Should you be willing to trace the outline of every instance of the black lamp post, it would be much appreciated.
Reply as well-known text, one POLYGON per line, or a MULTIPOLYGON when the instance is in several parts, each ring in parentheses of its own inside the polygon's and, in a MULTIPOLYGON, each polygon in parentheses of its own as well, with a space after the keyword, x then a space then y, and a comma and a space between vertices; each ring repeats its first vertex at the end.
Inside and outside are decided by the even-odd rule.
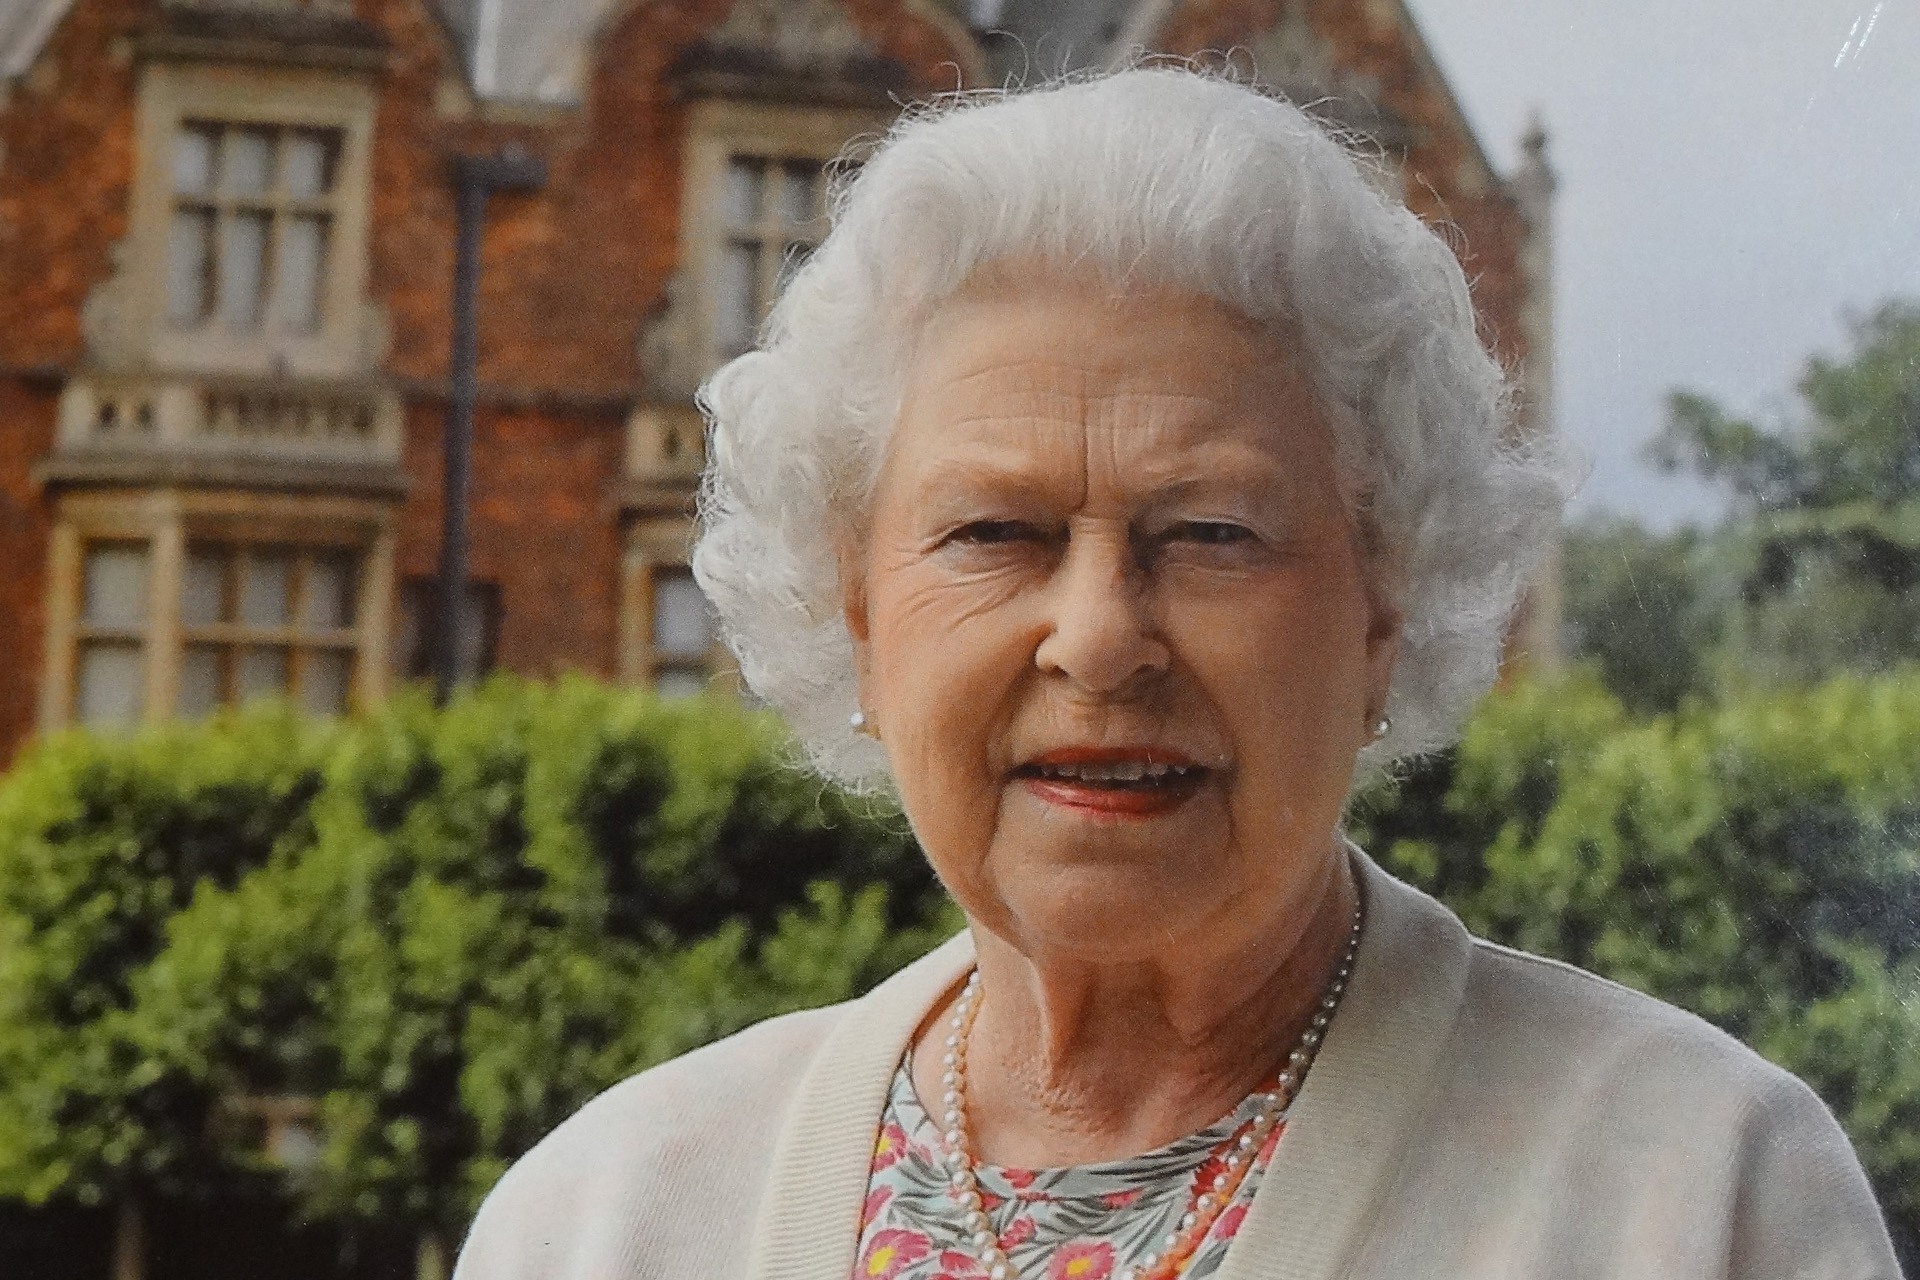
POLYGON ((512 146, 495 156, 455 156, 452 166, 457 205, 457 231, 451 363, 451 390, 444 434, 443 537, 432 648, 436 700, 444 705, 456 685, 459 672, 459 623, 467 577, 471 445, 476 388, 478 291, 481 243, 487 197, 497 191, 520 192, 539 190, 546 181, 545 163, 512 146))

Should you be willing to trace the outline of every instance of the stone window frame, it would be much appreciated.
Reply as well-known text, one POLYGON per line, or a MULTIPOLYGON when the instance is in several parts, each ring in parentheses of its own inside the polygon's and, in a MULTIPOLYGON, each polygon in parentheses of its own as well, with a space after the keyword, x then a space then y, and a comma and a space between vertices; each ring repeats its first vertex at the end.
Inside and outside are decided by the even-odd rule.
POLYGON ((128 344, 142 363, 161 368, 223 373, 341 378, 361 371, 369 251, 372 150, 378 99, 375 86, 362 76, 326 69, 156 60, 142 66, 136 110, 136 161, 129 224, 128 288, 124 296, 128 344), (318 325, 312 332, 232 333, 215 324, 185 331, 169 324, 167 290, 172 215, 175 203, 173 168, 175 138, 184 127, 194 124, 337 132, 340 138, 330 205, 332 218, 318 325))
POLYGON ((39 714, 40 729, 49 733, 77 723, 78 655, 87 630, 82 620, 87 548, 103 543, 144 544, 148 551, 146 615, 141 629, 142 690, 139 724, 151 724, 175 718, 189 629, 182 619, 181 599, 189 545, 200 542, 354 551, 359 556, 352 628, 353 667, 349 680, 349 712, 375 704, 387 691, 397 517, 391 504, 374 498, 158 488, 143 490, 77 491, 59 495, 50 541, 46 596, 47 635, 39 714))
POLYGON ((738 694, 741 690, 736 664, 715 631, 705 652, 699 656, 661 652, 655 645, 655 611, 658 584, 663 576, 690 573, 688 561, 690 522, 681 516, 657 516, 638 520, 628 528, 622 566, 620 634, 618 673, 622 683, 657 689, 663 676, 678 672, 703 674, 706 687, 738 694))
MULTIPOLYGON (((825 165, 840 156, 854 140, 882 135, 897 117, 895 110, 779 102, 703 99, 693 103, 689 115, 681 213, 681 252, 687 278, 692 282, 681 346, 693 356, 692 366, 672 381, 690 388, 721 365, 725 358, 719 339, 716 288, 729 231, 723 216, 727 170, 734 156, 825 165)), ((777 264, 761 263, 762 274, 769 279, 778 271, 777 264)))

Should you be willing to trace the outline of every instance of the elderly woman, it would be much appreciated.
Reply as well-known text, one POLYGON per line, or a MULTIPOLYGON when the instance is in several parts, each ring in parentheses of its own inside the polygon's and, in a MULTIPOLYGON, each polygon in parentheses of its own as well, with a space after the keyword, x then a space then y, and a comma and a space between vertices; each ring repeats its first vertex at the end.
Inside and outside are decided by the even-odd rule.
POLYGON ((1239 1277, 1895 1277, 1888 1241, 1854 1154, 1807 1088, 1693 1017, 1579 971, 1477 941, 1440 905, 1387 875, 1340 834, 1354 780, 1444 742, 1493 677, 1510 608, 1556 521, 1564 490, 1551 458, 1512 445, 1502 373, 1479 344, 1463 274, 1443 243, 1298 110, 1216 77, 1158 68, 954 104, 907 118, 839 195, 832 232, 779 300, 762 347, 720 370, 704 393, 714 432, 696 565, 752 688, 784 712, 826 777, 893 789, 969 929, 859 1001, 774 1020, 636 1077, 592 1103, 510 1171, 480 1213, 459 1265, 462 1280, 1239 1277))

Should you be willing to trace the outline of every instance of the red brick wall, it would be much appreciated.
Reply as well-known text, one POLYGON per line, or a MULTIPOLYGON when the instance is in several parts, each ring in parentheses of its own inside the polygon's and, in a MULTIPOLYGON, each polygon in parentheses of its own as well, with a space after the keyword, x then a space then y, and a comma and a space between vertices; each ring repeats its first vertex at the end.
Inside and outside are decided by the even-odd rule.
POLYGON ((0 362, 0 765, 35 726, 42 660, 49 506, 30 478, 31 467, 52 445, 59 387, 40 371, 70 367, 81 354, 81 306, 90 291, 112 271, 112 247, 124 234, 132 167, 133 75, 124 37, 152 10, 151 0, 91 0, 76 7, 55 31, 32 72, 15 87, 0 123, 0 362))
POLYGON ((0 767, 35 725, 45 629, 44 597, 50 523, 47 506, 29 478, 31 465, 51 446, 57 388, 49 383, 0 377, 0 767))
MULTIPOLYGON (((631 392, 640 378, 636 346, 647 320, 660 305, 678 255, 682 154, 687 105, 663 80, 681 51, 724 20, 734 0, 668 0, 632 7, 605 31, 590 70, 584 107, 535 125, 434 120, 431 106, 445 47, 438 27, 410 0, 373 0, 362 7, 394 35, 401 52, 386 82, 375 162, 373 289, 391 310, 395 338, 390 365, 398 374, 423 380, 446 376, 453 212, 444 170, 455 149, 488 150, 516 140, 549 163, 549 184, 541 194, 498 197, 490 210, 482 279, 481 381, 512 386, 559 387, 591 395, 631 392)), ((902 62, 927 89, 952 87, 955 53, 931 25, 904 14, 901 0, 853 0, 848 10, 878 50, 902 62)))
MULTIPOLYGON (((514 391, 562 391, 579 398, 619 398, 639 389, 638 341, 677 264, 685 104, 662 80, 680 51, 724 19, 733 0, 673 0, 636 7, 610 26, 600 44, 583 108, 534 125, 435 119, 431 102, 447 63, 443 33, 411 0, 376 0, 362 7, 393 35, 398 53, 383 87, 374 174, 372 292, 389 310, 394 338, 388 367, 403 377, 438 386, 447 375, 454 224, 445 166, 454 150, 487 151, 514 140, 547 161, 550 181, 542 192, 493 199, 483 249, 478 371, 482 385, 514 391)), ((615 668, 620 523, 612 491, 623 464, 623 418, 616 411, 531 411, 483 410, 476 427, 472 513, 473 574, 501 585, 503 614, 498 660, 509 669, 544 674, 574 667, 609 675, 615 668)), ((409 414, 405 465, 416 486, 402 517, 401 573, 429 575, 439 553, 442 401, 428 399, 409 414)), ((876 47, 906 64, 929 87, 950 86, 955 53, 930 25, 901 15, 898 0, 859 0, 849 10, 876 47)))
POLYGON ((4 161, 0 169, 0 354, 0 366, 69 365, 81 354, 80 309, 89 291, 111 273, 111 246, 124 235, 132 167, 134 75, 124 37, 157 7, 154 0, 81 0, 58 26, 34 70, 16 88, 0 119, 4 161))
MULTIPOLYGON (((482 406, 476 415, 470 510, 472 576, 500 585, 503 612, 496 659, 508 669, 540 676, 578 668, 607 677, 616 666, 615 633, 620 542, 612 484, 622 465, 622 422, 613 414, 540 412, 482 406)), ((437 572, 442 514, 442 408, 419 404, 409 414, 405 465, 415 487, 402 513, 398 570, 402 577, 425 577, 437 572)))

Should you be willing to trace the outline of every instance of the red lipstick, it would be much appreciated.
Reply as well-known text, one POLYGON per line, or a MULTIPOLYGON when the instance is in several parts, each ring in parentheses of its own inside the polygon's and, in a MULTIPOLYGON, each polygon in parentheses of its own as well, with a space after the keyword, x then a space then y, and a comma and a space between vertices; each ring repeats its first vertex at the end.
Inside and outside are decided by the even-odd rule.
POLYGON ((1141 819, 1168 814, 1192 797, 1212 771, 1175 749, 1145 745, 1113 747, 1062 747, 1037 755, 1014 770, 1014 777, 1037 799, 1090 816, 1114 819, 1141 819))

